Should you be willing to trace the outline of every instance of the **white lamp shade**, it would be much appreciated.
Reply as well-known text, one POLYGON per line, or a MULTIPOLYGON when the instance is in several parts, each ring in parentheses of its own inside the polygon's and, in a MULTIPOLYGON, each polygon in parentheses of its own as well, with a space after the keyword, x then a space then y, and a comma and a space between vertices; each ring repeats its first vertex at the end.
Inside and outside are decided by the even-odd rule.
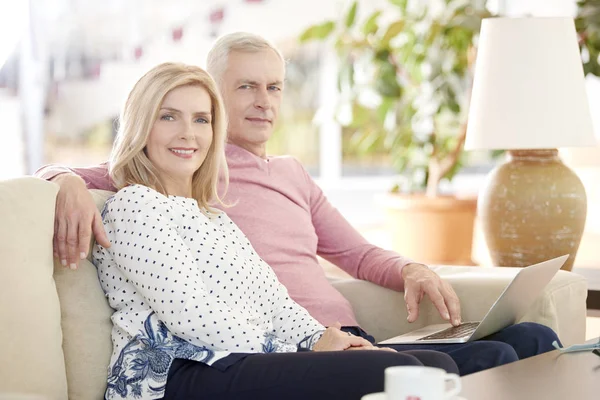
POLYGON ((573 18, 492 18, 482 21, 469 114, 465 149, 531 149, 590 146, 596 145, 585 87, 585 81, 573 18))

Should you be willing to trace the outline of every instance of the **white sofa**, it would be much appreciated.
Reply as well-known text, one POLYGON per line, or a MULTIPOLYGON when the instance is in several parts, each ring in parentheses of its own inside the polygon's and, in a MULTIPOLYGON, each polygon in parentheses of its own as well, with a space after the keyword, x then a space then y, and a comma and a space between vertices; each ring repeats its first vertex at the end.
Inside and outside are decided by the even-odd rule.
MULTIPOLYGON (((37 394, 46 399, 90 400, 103 398, 108 363, 111 351, 111 312, 98 282, 95 267, 85 259, 78 270, 72 271, 53 263, 52 242, 55 200, 58 186, 30 176, 13 180, 0 181, 0 219, 2 226, 0 233, 0 254, 2 258, 0 274, 0 398, 7 393, 37 394)), ((361 326, 380 340, 439 319, 431 303, 424 302, 419 320, 410 326, 407 322, 402 293, 394 292, 364 281, 352 280, 339 280, 332 283, 352 303, 361 326)), ((585 280, 576 274, 560 271, 524 319, 553 327, 566 345, 584 341, 587 286, 585 280)), ((462 313, 465 320, 480 319, 518 270, 509 268, 439 267, 437 272, 452 283, 462 302, 462 313)), ((93 191, 97 203, 100 207, 110 193, 93 191)))

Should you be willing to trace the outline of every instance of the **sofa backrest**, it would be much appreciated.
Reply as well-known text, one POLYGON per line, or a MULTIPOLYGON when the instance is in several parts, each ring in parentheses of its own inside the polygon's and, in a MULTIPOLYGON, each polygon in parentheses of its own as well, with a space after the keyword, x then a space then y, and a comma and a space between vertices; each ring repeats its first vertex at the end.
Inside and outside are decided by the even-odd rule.
MULTIPOLYGON (((59 262, 53 262, 52 241, 54 230, 55 201, 58 188, 56 184, 32 177, 25 177, 0 182, 0 256, 0 361, 0 392, 8 398, 13 394, 39 395, 48 400, 87 400, 102 399, 106 388, 107 370, 112 350, 111 334, 112 326, 111 318, 113 311, 109 306, 99 282, 96 269, 90 261, 92 256, 80 263, 80 268, 74 271, 61 266, 59 262)), ((112 192, 91 191, 97 205, 100 209, 112 192)))
MULTIPOLYGON (((91 262, 91 246, 87 259, 81 261, 78 269, 73 271, 63 267, 56 260, 54 276, 60 301, 62 320, 63 342, 69 398, 71 400, 83 400, 102 399, 106 388, 108 369, 112 348, 111 334, 112 326, 111 317, 114 310, 109 306, 99 282, 96 269, 91 262)), ((91 190, 98 209, 101 209, 105 202, 112 192, 91 190)), ((95 242, 93 237, 90 246, 95 242)))
POLYGON ((48 399, 67 399, 67 383, 62 345, 61 312, 55 283, 52 278, 53 270, 52 242, 54 227, 54 214, 57 185, 31 177, 0 181, 0 353, 0 388, 3 393, 17 393, 43 396, 48 399))

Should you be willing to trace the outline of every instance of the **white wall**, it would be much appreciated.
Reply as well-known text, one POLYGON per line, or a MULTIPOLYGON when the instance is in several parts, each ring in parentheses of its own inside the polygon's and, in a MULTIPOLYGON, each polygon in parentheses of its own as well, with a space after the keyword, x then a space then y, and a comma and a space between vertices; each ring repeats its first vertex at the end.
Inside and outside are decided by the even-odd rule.
POLYGON ((21 110, 20 101, 17 97, 9 95, 0 91, 0 121, 2 121, 2 128, 0 131, 0 135, 2 143, 0 147, 0 180, 14 178, 21 176, 25 173, 25 163, 21 117, 21 110))
POLYGON ((528 15, 541 17, 556 16, 574 16, 576 11, 576 0, 504 0, 505 14, 509 16, 523 16, 528 15))
MULTIPOLYGON (((48 122, 48 128, 55 133, 68 137, 74 137, 94 124, 116 115, 132 85, 145 72, 156 64, 167 61, 178 61, 204 66, 207 53, 215 40, 209 36, 210 27, 207 19, 210 9, 207 5, 205 19, 186 25, 183 38, 179 43, 173 43, 169 37, 169 32, 165 32, 163 37, 144 48, 144 56, 137 62, 107 62, 101 66, 101 75, 98 81, 76 81, 66 82, 60 85, 56 108, 48 122)), ((348 0, 281 0, 267 3, 263 6, 238 2, 225 9, 225 17, 218 31, 219 35, 235 31, 251 31, 262 35, 274 41, 296 38, 308 26, 323 20, 337 17, 348 0)), ((361 7, 370 9, 376 3, 385 3, 387 0, 377 0, 369 2, 364 1, 361 7)), ((196 15, 202 16, 201 12, 196 15)))

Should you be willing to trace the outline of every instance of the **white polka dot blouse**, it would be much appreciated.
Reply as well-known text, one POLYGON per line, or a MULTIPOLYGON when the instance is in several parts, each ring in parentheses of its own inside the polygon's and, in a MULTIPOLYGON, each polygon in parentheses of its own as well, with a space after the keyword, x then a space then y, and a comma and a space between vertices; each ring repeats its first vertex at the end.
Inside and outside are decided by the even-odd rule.
POLYGON ((223 212, 210 213, 199 208, 195 199, 175 196, 166 196, 143 185, 132 185, 121 190, 107 201, 102 212, 104 227, 111 243, 110 249, 96 244, 93 255, 101 285, 114 312, 112 333, 113 351, 108 374, 107 398, 162 398, 169 368, 174 358, 188 359, 223 368, 239 359, 239 353, 293 352, 311 349, 321 336, 325 328, 289 297, 286 289, 278 280, 271 268, 257 255, 246 237, 223 212))

